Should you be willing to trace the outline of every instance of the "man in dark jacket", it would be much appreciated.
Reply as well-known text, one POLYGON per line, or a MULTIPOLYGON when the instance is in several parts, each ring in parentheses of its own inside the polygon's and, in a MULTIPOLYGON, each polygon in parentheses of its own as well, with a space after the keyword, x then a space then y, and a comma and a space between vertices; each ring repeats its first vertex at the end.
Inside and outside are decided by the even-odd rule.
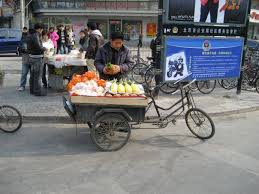
POLYGON ((28 37, 27 48, 29 56, 29 62, 31 66, 30 85, 30 92, 36 96, 45 96, 46 94, 46 90, 42 88, 41 77, 42 79, 43 66, 43 62, 44 52, 47 50, 42 46, 41 35, 45 25, 42 24, 35 24, 34 28, 35 32, 28 37))
POLYGON ((87 25, 89 34, 88 41, 88 45, 86 50, 86 54, 87 66, 89 71, 93 71, 96 72, 96 69, 94 65, 94 62, 97 51, 103 44, 104 43, 104 39, 101 33, 97 28, 97 27, 96 23, 89 22, 87 25))
POLYGON ((64 26, 62 24, 59 28, 58 33, 59 38, 57 42, 58 50, 57 49, 58 54, 65 54, 67 53, 68 39, 69 37, 67 31, 66 31, 64 26))
POLYGON ((127 47, 123 45, 124 37, 122 32, 113 32, 111 36, 110 42, 107 43, 99 49, 96 55, 95 61, 95 65, 99 73, 100 77, 101 78, 107 80, 117 79, 121 79, 122 77, 128 73, 131 68, 132 64, 130 56, 130 52, 128 48, 127 47), (113 66, 114 71, 109 71, 109 67, 105 66, 109 63, 111 63, 114 67, 113 66))
POLYGON ((20 83, 19 87, 16 89, 19 91, 24 91, 25 89, 26 84, 27 80, 27 76, 30 69, 29 60, 29 58, 27 50, 27 46, 28 32, 27 27, 25 27, 24 26, 22 35, 21 40, 18 47, 19 54, 21 54, 22 58, 22 69, 20 83))

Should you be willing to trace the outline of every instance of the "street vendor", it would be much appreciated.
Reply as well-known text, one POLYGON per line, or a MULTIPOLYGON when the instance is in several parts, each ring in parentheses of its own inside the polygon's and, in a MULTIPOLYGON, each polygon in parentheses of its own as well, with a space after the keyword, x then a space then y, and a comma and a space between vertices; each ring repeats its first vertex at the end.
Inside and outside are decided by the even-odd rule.
POLYGON ((110 41, 98 49, 95 60, 95 65, 99 73, 101 79, 109 80, 116 79, 118 80, 126 76, 130 69, 132 65, 129 49, 123 44, 124 42, 124 37, 122 32, 115 32, 111 34, 111 36, 110 41))

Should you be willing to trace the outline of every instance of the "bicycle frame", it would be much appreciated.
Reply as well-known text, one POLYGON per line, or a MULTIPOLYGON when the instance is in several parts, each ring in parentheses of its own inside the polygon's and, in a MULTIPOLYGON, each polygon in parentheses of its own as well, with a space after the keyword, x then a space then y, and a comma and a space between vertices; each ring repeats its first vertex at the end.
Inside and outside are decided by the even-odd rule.
MULTIPOLYGON (((149 97, 151 97, 151 101, 148 104, 148 108, 147 106, 146 113, 147 113, 153 103, 156 111, 158 122, 164 123, 167 124, 171 122, 175 122, 176 119, 186 110, 186 106, 188 106, 188 110, 190 108, 195 108, 196 106, 193 97, 189 88, 188 87, 192 82, 185 86, 184 87, 182 83, 180 83, 180 87, 181 99, 180 99, 177 101, 171 106, 167 108, 164 108, 160 106, 156 103, 156 101, 152 95, 149 97), (172 112, 164 117, 161 116, 160 110, 164 111, 168 111, 173 109, 174 108, 175 108, 172 112), (181 112, 175 116, 173 118, 169 119, 171 117, 180 110, 181 110, 181 112)), ((144 121, 147 123, 153 123, 154 121, 155 120, 152 120, 148 121, 144 121)))

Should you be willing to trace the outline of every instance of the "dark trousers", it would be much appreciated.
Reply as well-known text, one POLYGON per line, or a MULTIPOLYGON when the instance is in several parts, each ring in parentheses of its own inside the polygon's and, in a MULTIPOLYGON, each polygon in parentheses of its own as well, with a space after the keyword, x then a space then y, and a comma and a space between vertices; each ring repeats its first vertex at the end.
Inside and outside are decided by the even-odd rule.
POLYGON ((65 43, 60 43, 62 44, 58 45, 57 53, 60 54, 66 54, 67 52, 67 47, 65 43))
POLYGON ((30 84, 30 93, 36 96, 43 96, 47 95, 47 93, 46 89, 42 88, 42 81, 43 63, 43 58, 30 58, 29 60, 31 67, 30 84))
POLYGON ((46 73, 47 68, 47 64, 45 62, 43 66, 42 78, 42 82, 44 87, 47 87, 48 86, 48 82, 46 76, 47 71, 46 73))
POLYGON ((204 6, 201 5, 201 11, 200 22, 206 22, 209 12, 210 13, 211 23, 215 23, 217 22, 217 18, 218 12, 219 3, 213 3, 213 0, 209 0, 207 4, 204 6))

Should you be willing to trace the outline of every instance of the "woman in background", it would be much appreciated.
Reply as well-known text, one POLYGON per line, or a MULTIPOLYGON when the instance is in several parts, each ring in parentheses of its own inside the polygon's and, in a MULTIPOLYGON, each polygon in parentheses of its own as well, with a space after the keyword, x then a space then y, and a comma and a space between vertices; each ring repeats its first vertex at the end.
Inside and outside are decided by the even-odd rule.
POLYGON ((54 54, 58 53, 57 52, 57 42, 59 39, 59 37, 57 33, 54 28, 55 27, 50 27, 49 30, 49 37, 52 42, 54 46, 54 51, 55 49, 54 54))

